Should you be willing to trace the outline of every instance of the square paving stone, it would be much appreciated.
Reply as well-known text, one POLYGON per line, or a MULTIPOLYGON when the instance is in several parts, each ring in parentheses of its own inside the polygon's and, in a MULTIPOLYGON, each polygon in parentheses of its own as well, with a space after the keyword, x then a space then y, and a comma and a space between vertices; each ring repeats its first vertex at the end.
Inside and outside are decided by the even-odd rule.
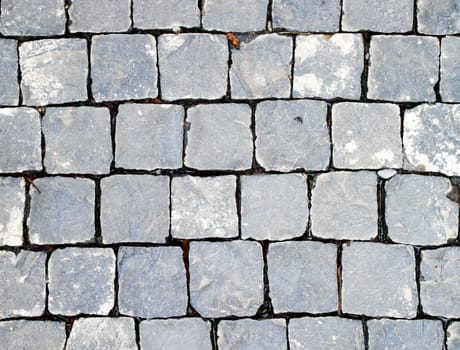
POLYGON ((230 70, 231 94, 234 99, 250 99, 276 97, 290 97, 291 66, 293 43, 290 37, 273 34, 260 35, 247 42, 240 42, 240 50, 232 50, 232 62, 230 70))
POLYGON ((156 247, 152 248, 130 247, 121 247, 118 253, 118 275, 119 287, 118 298, 119 309, 122 314, 145 318, 162 317, 173 317, 185 315, 188 303, 186 274, 182 249, 178 247, 156 247))
POLYGON ((460 349, 460 322, 452 322, 448 327, 446 332, 447 336, 447 348, 450 350, 456 350, 460 349))
POLYGON ((149 170, 158 169, 172 169, 182 167, 183 140, 184 110, 182 106, 171 105, 127 104, 120 105, 118 114, 116 118, 115 147, 115 163, 117 167, 132 169, 145 169, 149 170))
POLYGON ((362 36, 358 34, 340 34, 330 35, 297 35, 296 42, 294 70, 293 93, 293 97, 318 97, 330 99, 335 98, 359 99, 361 94, 361 76, 364 65, 364 49, 362 36))
POLYGON ((354 242, 343 247, 342 260, 342 309, 344 313, 372 316, 384 316, 398 318, 411 318, 416 316, 418 300, 417 293, 414 250, 411 246, 397 245, 386 245, 378 243, 354 242))
POLYGON ((264 300, 263 265, 262 247, 259 243, 250 241, 233 241, 229 242, 191 242, 189 251, 190 291, 191 304, 200 315, 207 318, 214 318, 234 315, 239 317, 255 315, 264 300))
MULTIPOLYGON (((17 46, 18 44, 16 40, 8 39, 0 39, 0 105, 17 105, 19 97, 18 67, 18 59, 17 46)), ((0 18, 0 24, 1 22, 1 16, 0 18)))
POLYGON ((218 237, 229 238, 238 236, 238 220, 236 202, 236 176, 198 177, 187 176, 185 177, 177 177, 172 179, 171 198, 171 233, 173 237, 186 239, 195 238, 218 237))
POLYGON ((112 34, 110 35, 102 35, 93 37, 91 51, 91 67, 92 89, 93 95, 96 101, 140 99, 156 97, 158 93, 157 84, 157 55, 155 38, 151 35, 145 34, 132 34, 128 35, 118 34, 112 34))
POLYGON ((44 164, 48 173, 81 173, 104 174, 110 172, 110 165, 112 161, 112 149, 110 115, 109 110, 105 108, 83 107, 59 107, 57 108, 48 108, 42 120, 46 149, 44 160, 44 164))
POLYGON ((2 284, 0 296, 0 318, 23 317, 28 317, 41 316, 45 309, 45 274, 46 254, 43 252, 21 251, 16 255, 14 252, 4 251, 0 251, 0 280, 2 284))
POLYGON ((443 101, 450 102, 460 102, 460 87, 459 83, 460 77, 460 37, 447 37, 442 39, 441 48, 441 68, 440 93, 443 101))
POLYGON ((223 169, 242 170, 250 168, 252 164, 253 148, 253 142, 252 133, 250 128, 251 122, 251 110, 249 106, 244 104, 235 104, 221 104, 201 105, 190 108, 187 112, 187 125, 189 129, 187 133, 187 142, 184 161, 186 166, 198 169, 223 169))
POLYGON ((59 177, 47 177, 34 180, 35 187, 31 185, 30 196, 31 194, 30 214, 27 222, 29 229, 30 241, 34 244, 57 244, 87 242, 93 240, 95 231, 94 224, 95 186, 93 180, 59 177))
POLYGON ((25 181, 19 178, 5 177, 0 179, 0 246, 6 245, 11 246, 20 246, 23 241, 23 218, 25 202, 25 181))
POLYGON ((456 34, 460 32, 460 20, 459 22, 460 10, 458 0, 445 0, 441 1, 433 0, 417 0, 417 18, 418 30, 420 33, 437 35, 452 34, 456 34))
POLYGON ((337 246, 333 244, 326 244, 318 242, 297 242, 270 243, 267 260, 268 264, 268 277, 270 288, 270 295, 275 313, 295 312, 323 313, 336 311, 338 307, 337 262, 337 246))
POLYGON ((372 172, 363 171, 361 172, 337 172, 322 174, 316 178, 316 183, 312 190, 311 222, 313 235, 317 237, 337 239, 360 240, 366 240, 375 238, 378 232, 377 227, 378 216, 377 201, 377 178, 376 174, 372 172))
POLYGON ((429 37, 392 35, 373 36, 370 45, 370 62, 368 80, 368 98, 372 99, 402 102, 435 101, 436 97, 434 87, 438 80, 439 56, 439 43, 437 38, 429 37))
POLYGON ((166 238, 169 234, 169 178, 165 176, 137 175, 114 175, 101 180, 101 229, 104 243, 139 242, 164 243, 166 238))
POLYGON ((284 174, 282 175, 267 175, 245 176, 241 177, 241 233, 243 239, 252 238, 259 240, 283 240, 302 236, 306 230, 308 219, 308 188, 305 176, 300 174, 284 174))
POLYGON ((288 171, 301 168, 307 170, 324 170, 328 167, 330 155, 330 143, 326 117, 327 107, 326 103, 318 101, 308 101, 264 101, 257 105, 255 119, 256 139, 255 143, 256 151, 256 158, 259 164, 267 170, 288 171))
POLYGON ((168 34, 159 36, 158 43, 158 47, 160 78, 162 97, 167 100, 171 100, 191 98, 212 99, 219 99, 226 95, 227 89, 228 61, 228 46, 227 41, 224 35, 199 34, 183 34, 179 35, 171 34, 168 34))
POLYGON ((360 169, 376 169, 388 167, 398 168, 402 168, 402 142, 400 134, 401 123, 399 106, 392 104, 386 104, 374 103, 370 104, 360 103, 341 103, 333 105, 332 112, 333 163, 337 168, 360 169))
POLYGON ((448 243, 449 240, 456 240, 458 233, 458 205, 446 196, 452 189, 450 181, 445 178, 441 177, 414 175, 396 175, 388 181, 385 187, 386 192, 385 215, 389 238, 396 242, 417 245, 438 245, 448 243))
POLYGON ((64 349, 66 339, 65 322, 17 320, 9 321, 0 322, 0 336, 4 349, 16 349, 39 350, 64 349))

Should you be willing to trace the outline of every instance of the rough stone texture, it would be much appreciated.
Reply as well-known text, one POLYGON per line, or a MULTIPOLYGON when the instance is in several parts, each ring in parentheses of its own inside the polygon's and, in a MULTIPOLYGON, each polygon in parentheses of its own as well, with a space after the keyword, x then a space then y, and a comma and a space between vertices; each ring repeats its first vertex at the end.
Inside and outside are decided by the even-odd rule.
POLYGON ((158 47, 159 55, 160 83, 163 98, 167 100, 183 99, 188 98, 218 99, 223 97, 227 93, 228 57, 228 46, 227 41, 224 35, 197 34, 183 34, 179 35, 168 34, 159 36, 158 47))
POLYGON ((458 0, 445 0, 441 1, 433 0, 417 0, 417 16, 418 30, 420 33, 437 35, 452 34, 460 33, 460 22, 459 18, 460 14, 460 8, 458 0))
POLYGON ((158 93, 157 84, 157 58, 156 43, 155 39, 152 35, 136 34, 125 35, 121 34, 95 36, 92 40, 91 57, 91 66, 92 88, 93 95, 96 101, 151 98, 156 97, 158 93))
POLYGON ((221 350, 228 350, 232 349, 247 350, 259 349, 270 350, 283 350, 287 349, 286 329, 286 321, 282 319, 254 320, 250 319, 244 319, 240 320, 232 321, 223 320, 218 325, 218 348, 221 350))
POLYGON ((142 349, 151 350, 159 349, 166 350, 188 350, 192 349, 203 350, 211 350, 212 348, 210 336, 211 326, 209 322, 196 318, 188 318, 184 319, 152 320, 144 321, 140 323, 140 343, 142 349))
POLYGON ((251 120, 251 110, 249 106, 244 104, 212 104, 210 105, 201 105, 190 108, 187 112, 187 123, 189 129, 187 133, 187 142, 184 162, 186 166, 198 169, 223 169, 242 170, 250 168, 252 164, 253 148, 253 144, 252 133, 250 128, 251 120))
POLYGON ((66 339, 65 322, 39 321, 18 320, 16 321, 8 321, 0 322, 0 339, 2 339, 2 346, 5 349, 16 349, 39 350, 63 349, 66 339))
POLYGON ((398 245, 386 245, 377 243, 356 242, 343 246, 342 259, 342 308, 344 313, 363 314, 370 316, 381 316, 407 318, 416 317, 418 300, 417 295, 417 288, 415 278, 415 258, 413 248, 408 246, 398 245))
POLYGON ((460 322, 453 322, 448 326, 447 331, 447 348, 450 350, 456 350, 460 349, 460 322))
POLYGON ((137 175, 117 175, 101 179, 101 230, 104 243, 138 242, 164 243, 169 233, 169 178, 165 176, 137 175))
POLYGON ((230 70, 231 94, 233 98, 249 98, 254 99, 272 97, 290 97, 291 66, 293 42, 290 37, 273 34, 260 35, 247 42, 240 42, 240 50, 232 50, 232 62, 230 70))
POLYGON ((233 315, 241 317, 254 315, 262 304, 264 299, 263 262, 262 249, 259 243, 247 241, 234 241, 230 242, 191 242, 189 254, 190 284, 190 303, 201 316, 209 318, 221 317, 233 315))
POLYGON ((0 179, 0 246, 6 245, 11 246, 20 246, 23 242, 23 218, 25 202, 25 181, 19 178, 5 177, 0 179))
POLYGON ((238 236, 238 220, 236 202, 236 176, 198 177, 187 176, 173 178, 171 192, 172 208, 171 219, 171 233, 173 237, 189 239, 191 238, 222 237, 229 238, 238 236))
POLYGON ((41 157, 41 131, 40 118, 39 114, 35 109, 21 107, 19 108, 1 108, 0 111, 0 172, 20 172, 30 170, 42 170, 41 157))
POLYGON ((34 186, 30 187, 31 202, 30 213, 27 223, 29 228, 29 234, 31 243, 36 244, 55 244, 87 242, 93 239, 95 231, 94 226, 95 187, 94 182, 88 179, 84 179, 57 177, 47 177, 34 180, 34 186))
POLYGON ((333 161, 334 165, 339 168, 360 169, 376 169, 388 167, 402 168, 402 142, 400 134, 401 123, 399 106, 391 104, 381 104, 375 103, 371 104, 359 103, 340 103, 333 106, 332 117, 333 161))
POLYGON ((359 99, 361 94, 361 75, 363 70, 364 60, 364 50, 362 36, 358 34, 344 34, 341 33, 332 35, 298 35, 296 39, 293 90, 293 97, 318 97, 330 99, 338 97, 352 99, 359 99))
POLYGON ((300 168, 307 170, 324 170, 328 167, 330 155, 330 148, 329 133, 326 120, 327 108, 326 103, 318 101, 308 101, 264 101, 257 105, 255 117, 256 140, 255 144, 256 150, 256 158, 259 164, 268 170, 288 171, 300 168))
POLYGON ((112 159, 111 123, 109 110, 105 108, 83 107, 59 107, 57 108, 48 108, 42 120, 43 132, 45 138, 46 150, 44 160, 44 164, 48 173, 81 173, 104 174, 109 172, 112 159))
POLYGON ((441 48, 441 67, 440 94, 443 101, 448 102, 460 102, 460 90, 459 86, 460 74, 460 37, 447 37, 442 39, 441 48))
POLYGON ((403 102, 435 101, 436 97, 434 87, 438 80, 439 52, 439 43, 437 38, 429 37, 390 35, 383 36, 373 36, 370 45, 370 62, 368 80, 368 98, 373 99, 403 102))
MULTIPOLYGON (((19 96, 18 69, 18 61, 17 46, 18 44, 16 40, 6 39, 0 39, 0 105, 17 105, 19 96)), ((1 16, 0 18, 0 24, 1 22, 1 16)))
POLYGON ((388 229, 388 236, 395 242, 417 245, 440 245, 456 239, 458 234, 458 205, 446 196, 452 189, 450 181, 446 178, 440 177, 413 175, 396 175, 385 186, 386 191, 385 218, 388 229))
POLYGON ((17 255, 13 252, 7 251, 0 251, 0 280, 2 284, 0 296, 0 318, 41 316, 45 309, 45 275, 46 253, 42 252, 20 251, 17 255))
POLYGON ((130 247, 121 247, 118 253, 118 268, 119 286, 118 301, 119 309, 122 314, 145 318, 162 317, 172 317, 185 315, 187 308, 187 293, 186 274, 183 259, 183 251, 178 247, 156 247, 152 248, 130 247))
POLYGON ((130 169, 146 169, 151 170, 159 168, 166 169, 180 168, 182 164, 183 134, 184 109, 182 106, 168 105, 130 104, 124 104, 119 107, 116 123, 116 130, 115 141, 116 145, 115 156, 115 166, 130 169))
POLYGON ((404 119, 404 131, 403 140, 405 153, 407 160, 405 167, 410 169, 415 168, 418 170, 443 173, 447 175, 460 175, 460 139, 457 134, 460 129, 460 105, 453 105, 441 104, 431 105, 425 104, 416 107, 405 112, 404 119))
POLYGON ((337 246, 333 244, 326 244, 318 242, 284 242, 269 244, 268 261, 268 278, 270 286, 270 295, 275 313, 294 312, 324 313, 336 311, 338 307, 337 268, 337 246))
POLYGON ((306 318, 291 319, 289 323, 289 341, 291 350, 301 350, 309 348, 314 343, 314 350, 328 350, 332 349, 341 350, 346 350, 350 349, 365 350, 364 337, 361 321, 357 320, 353 320, 335 317, 322 317, 314 318, 304 317, 306 318))
POLYGON ((374 172, 337 172, 322 174, 317 177, 315 186, 312 190, 311 222, 313 235, 318 237, 338 239, 361 240, 366 240, 371 239, 377 236, 377 223, 378 219, 377 202, 377 178, 374 172))
POLYGON ((305 176, 300 174, 284 174, 282 175, 269 175, 247 176, 241 177, 241 234, 243 239, 252 238, 259 240, 282 240, 302 236, 306 230, 308 219, 308 188, 305 176))

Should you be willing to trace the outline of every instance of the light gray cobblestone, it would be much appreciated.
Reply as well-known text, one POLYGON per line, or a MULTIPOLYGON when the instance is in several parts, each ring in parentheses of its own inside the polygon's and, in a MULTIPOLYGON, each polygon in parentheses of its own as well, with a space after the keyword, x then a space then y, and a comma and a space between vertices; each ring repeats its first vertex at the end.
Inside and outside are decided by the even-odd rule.
POLYGON ((460 73, 460 38, 451 36, 442 39, 441 46, 441 56, 440 69, 441 73, 440 88, 440 94, 444 102, 460 102, 460 91, 459 87, 460 73))
POLYGON ((65 326, 64 322, 40 321, 17 320, 13 321, 8 321, 0 322, 0 337, 2 340, 2 347, 7 349, 47 350, 54 349, 63 349, 66 339, 65 326))
MULTIPOLYGON (((17 41, 10 39, 0 39, 0 105, 17 105, 19 100, 18 64, 17 41)), ((1 16, 0 18, 0 24, 1 22, 1 16)))
POLYGON ((448 34, 455 34, 460 32, 460 22, 459 18, 460 14, 460 9, 458 0, 445 0, 441 1, 431 0, 417 0, 417 15, 418 31, 425 34, 441 35, 448 34))
POLYGON ((460 322, 452 322, 448 327, 446 332, 447 334, 447 348, 450 350, 456 350, 460 349, 460 322))
POLYGON ((23 242, 23 218, 25 203, 25 180, 18 178, 7 177, 0 179, 0 246, 6 245, 11 246, 20 246, 23 242))

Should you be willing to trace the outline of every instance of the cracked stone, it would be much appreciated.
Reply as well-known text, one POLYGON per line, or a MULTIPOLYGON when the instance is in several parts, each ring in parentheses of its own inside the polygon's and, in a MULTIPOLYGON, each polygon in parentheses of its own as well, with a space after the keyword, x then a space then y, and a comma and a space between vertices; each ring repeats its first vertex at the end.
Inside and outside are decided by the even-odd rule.
POLYGON ((5 177, 0 179, 0 246, 8 245, 9 246, 20 246, 23 242, 23 218, 25 202, 25 181, 19 178, 5 177))
MULTIPOLYGON (((0 104, 5 105, 17 105, 19 100, 18 66, 17 41, 10 39, 0 39, 0 104)), ((0 24, 1 22, 1 16, 0 18, 0 24)))
POLYGON ((441 1, 431 0, 417 0, 417 18, 418 30, 420 33, 436 35, 452 34, 456 34, 460 32, 460 20, 459 22, 460 10, 458 0, 445 0, 441 1))
POLYGON ((441 48, 441 67, 440 94, 444 102, 460 102, 460 91, 459 87, 460 73, 460 37, 447 37, 442 39, 441 48))
POLYGON ((66 341, 65 322, 43 321, 16 320, 14 321, 8 321, 0 322, 0 337, 2 340, 2 346, 6 349, 17 349, 40 350, 63 349, 66 341))

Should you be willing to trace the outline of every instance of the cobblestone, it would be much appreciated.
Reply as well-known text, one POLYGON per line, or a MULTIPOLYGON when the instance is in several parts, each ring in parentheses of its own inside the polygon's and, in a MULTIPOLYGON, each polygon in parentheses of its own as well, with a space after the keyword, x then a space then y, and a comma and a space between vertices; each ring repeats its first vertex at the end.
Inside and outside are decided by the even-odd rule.
POLYGON ((65 326, 64 322, 37 321, 18 320, 8 321, 0 322, 0 337, 2 340, 2 345, 7 349, 21 349, 38 350, 63 349, 66 339, 65 326))
MULTIPOLYGON (((18 44, 16 40, 6 39, 0 39, 0 104, 7 105, 17 105, 19 96, 18 69, 18 61, 17 46, 18 44)), ((1 22, 1 15, 0 17, 0 24, 1 22)))
POLYGON ((460 322, 453 322, 448 326, 447 331, 447 345, 448 349, 452 350, 456 350, 460 348, 460 322))
POLYGON ((425 34, 433 34, 437 35, 452 34, 460 33, 460 22, 458 19, 460 15, 460 8, 457 0, 436 1, 432 0, 417 0, 417 15, 418 31, 425 34))
POLYGON ((23 234, 22 230, 25 201, 25 182, 21 179, 13 178, 0 178, 0 185, 0 246, 6 245, 13 246, 20 246, 23 242, 23 234))
POLYGON ((440 94, 444 102, 460 102, 460 91, 458 88, 458 83, 460 79, 460 38, 456 37, 447 37, 442 39, 441 48, 440 70, 441 74, 440 87, 440 94))

